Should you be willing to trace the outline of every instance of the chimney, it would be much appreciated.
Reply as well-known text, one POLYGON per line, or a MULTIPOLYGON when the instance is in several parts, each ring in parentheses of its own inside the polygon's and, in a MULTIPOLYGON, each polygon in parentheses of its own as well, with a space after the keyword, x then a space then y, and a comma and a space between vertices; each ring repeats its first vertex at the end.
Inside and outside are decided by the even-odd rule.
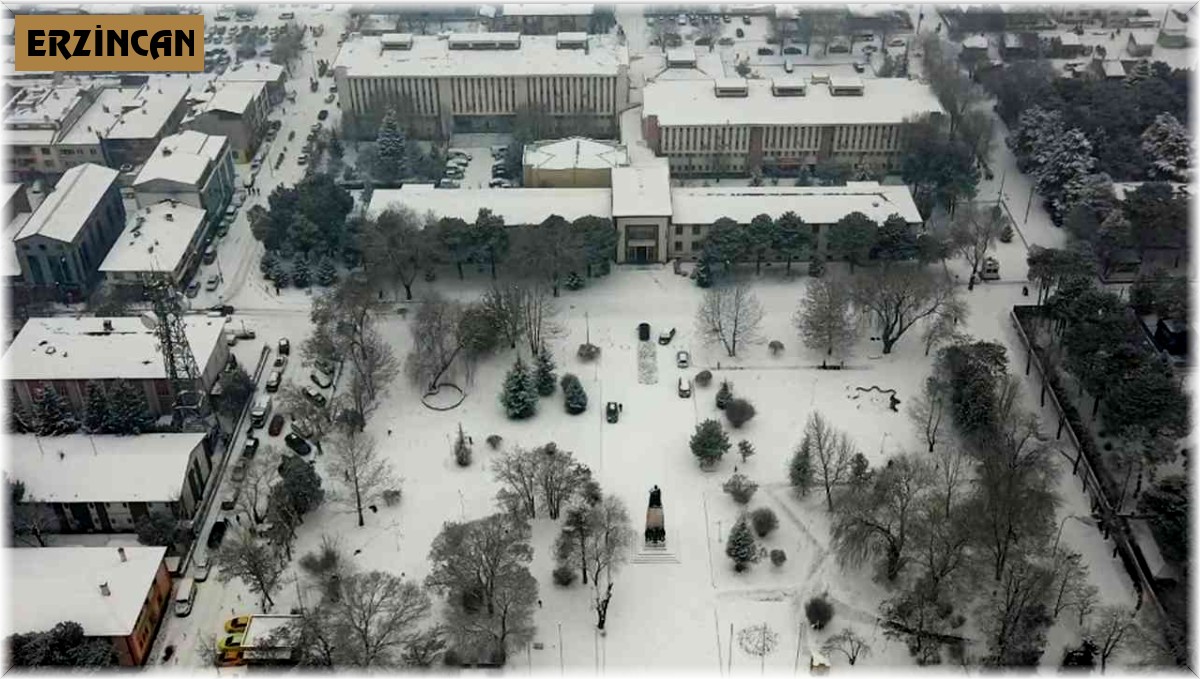
POLYGON ((118 547, 117 551, 121 562, 127 562, 126 552, 124 547, 118 547))
POLYGON ((107 582, 99 584, 101 595, 106 597, 111 595, 111 591, 107 582))

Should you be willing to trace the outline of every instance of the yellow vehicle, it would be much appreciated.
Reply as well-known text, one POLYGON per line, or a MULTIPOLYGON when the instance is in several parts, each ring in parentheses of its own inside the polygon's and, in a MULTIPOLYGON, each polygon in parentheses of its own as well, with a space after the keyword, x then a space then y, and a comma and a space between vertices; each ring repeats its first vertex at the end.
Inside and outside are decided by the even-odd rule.
POLYGON ((232 634, 244 634, 245 631, 252 617, 247 615, 232 618, 226 621, 224 625, 225 632, 232 634))
POLYGON ((219 667, 240 667, 246 664, 244 657, 244 652, 241 648, 218 653, 217 658, 217 663, 219 667))
POLYGON ((231 651, 240 651, 244 637, 243 633, 234 633, 226 635, 218 640, 216 649, 219 655, 231 651))

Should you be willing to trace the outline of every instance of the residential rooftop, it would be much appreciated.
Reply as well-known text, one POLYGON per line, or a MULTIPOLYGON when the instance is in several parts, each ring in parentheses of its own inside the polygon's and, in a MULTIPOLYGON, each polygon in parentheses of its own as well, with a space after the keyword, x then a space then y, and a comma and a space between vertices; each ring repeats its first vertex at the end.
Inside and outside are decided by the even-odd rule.
POLYGON ((554 213, 570 221, 588 215, 604 218, 611 217, 611 190, 603 188, 565 188, 547 189, 525 188, 491 189, 437 189, 430 185, 408 185, 398 189, 379 189, 373 193, 368 212, 375 215, 394 205, 404 205, 420 214, 431 213, 437 218, 448 217, 474 222, 481 208, 488 208, 510 225, 527 224, 539 224, 554 213))
MULTIPOLYGON (((334 62, 334 67, 344 69, 346 76, 352 78, 406 77, 585 76, 614 76, 628 63, 628 51, 609 36, 590 36, 588 49, 558 49, 557 36, 519 35, 519 49, 450 49, 450 40, 434 36, 413 36, 410 49, 384 49, 379 36, 353 36, 343 44, 334 62)), ((509 34, 487 34, 501 36, 509 34)))
POLYGON ((166 547, 123 547, 126 559, 122 560, 116 547, 54 547, 9 549, 5 550, 10 569, 10 634, 49 630, 65 619, 79 623, 85 635, 91 637, 122 637, 131 635, 166 552, 166 547), (107 596, 101 591, 100 584, 107 585, 107 596))
MULTIPOLYGON (((22 328, 1 361, 7 380, 102 380, 107 379, 166 380, 166 372, 155 331, 146 328, 139 317, 100 318, 96 317, 49 317, 30 319, 22 328), (112 332, 105 329, 105 321, 112 322, 112 332)), ((185 333, 197 363, 202 369, 209 363, 219 343, 223 341, 224 319, 214 319, 201 315, 188 315, 185 321, 185 333)))
POLYGON ((628 164, 629 158, 624 148, 613 142, 598 141, 580 137, 573 137, 565 139, 537 142, 524 147, 523 165, 541 170, 595 169, 613 168, 628 164))
POLYGON ((503 16, 588 16, 594 13, 594 5, 589 3, 527 3, 523 4, 504 4, 501 11, 503 16))
POLYGON ((240 115, 244 113, 265 88, 265 81, 242 81, 240 82, 228 82, 217 84, 215 91, 202 93, 193 99, 196 103, 187 117, 190 119, 209 111, 218 111, 240 115))
POLYGON ((161 80, 140 86, 103 88, 97 98, 62 137, 58 143, 70 145, 96 144, 100 138, 111 139, 149 139, 163 133, 172 115, 178 108, 191 86, 186 80, 161 80))
POLYGON ((205 220, 206 211, 175 201, 166 200, 140 209, 129 215, 125 228, 99 267, 99 271, 109 273, 135 273, 155 271, 171 272, 176 270, 187 254, 189 247, 205 220))
POLYGON ((57 87, 53 86, 46 86, 46 81, 39 80, 27 85, 13 83, 13 87, 20 90, 16 99, 5 113, 5 126, 11 130, 24 128, 55 129, 64 124, 69 113, 90 94, 90 87, 75 85, 57 87))
POLYGON ((611 177, 612 191, 612 217, 664 217, 672 215, 669 167, 668 161, 664 158, 656 158, 644 164, 613 169, 611 177))
POLYGON ((922 221, 908 187, 901 185, 881 185, 876 182, 849 182, 844 186, 819 187, 676 187, 671 189, 672 219, 673 224, 710 224, 724 216, 740 223, 748 223, 759 214, 766 213, 776 218, 789 210, 794 212, 808 224, 833 224, 855 210, 880 223, 893 214, 898 214, 911 224, 922 221))
POLYGON ((241 63, 240 68, 231 68, 217 78, 216 82, 220 83, 247 82, 273 82, 279 79, 284 73, 284 69, 281 65, 259 61, 241 63))
POLYGON ((38 235, 68 243, 73 241, 88 219, 117 179, 119 171, 92 163, 87 163, 70 168, 64 173, 58 183, 28 220, 15 240, 20 240, 31 236, 38 235))
POLYGON ((169 502, 177 499, 187 473, 192 453, 206 435, 202 433, 151 433, 132 436, 75 434, 51 437, 36 437, 32 435, 13 435, 8 438, 9 450, 3 461, 6 476, 25 483, 26 497, 39 502, 78 503, 111 502, 169 502))
POLYGON ((715 83, 712 79, 658 80, 646 84, 643 93, 643 117, 657 116, 659 126, 710 125, 839 125, 894 124, 928 113, 944 113, 943 109, 930 87, 917 81, 897 78, 877 78, 863 81, 862 94, 857 96, 835 96, 831 94, 832 84, 810 83, 804 96, 777 96, 773 94, 770 81, 763 79, 745 81, 747 96, 717 97, 714 92, 715 83))
POLYGON ((210 135, 195 131, 185 131, 162 139, 151 156, 144 164, 133 183, 135 187, 154 180, 163 180, 185 184, 199 184, 209 166, 216 163, 226 142, 226 136, 210 135))

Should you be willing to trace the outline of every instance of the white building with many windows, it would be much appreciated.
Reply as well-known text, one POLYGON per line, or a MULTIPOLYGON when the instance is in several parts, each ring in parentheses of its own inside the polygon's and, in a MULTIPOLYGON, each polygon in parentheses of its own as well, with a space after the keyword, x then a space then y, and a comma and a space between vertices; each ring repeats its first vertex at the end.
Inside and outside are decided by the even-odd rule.
POLYGON ((541 112, 557 127, 550 134, 612 136, 617 128, 617 116, 628 102, 628 53, 610 37, 571 33, 535 37, 516 33, 461 34, 444 37, 389 33, 381 36, 354 36, 343 44, 333 67, 343 116, 351 122, 353 134, 372 137, 384 111, 394 107, 401 113, 412 135, 446 137, 456 132, 509 131, 518 112, 528 108, 541 112))
POLYGON ((778 78, 769 80, 721 79, 660 79, 645 85, 642 121, 644 139, 657 155, 668 158, 673 176, 683 175, 768 172, 773 168, 795 170, 830 161, 857 167, 892 168, 903 150, 904 122, 926 115, 945 112, 930 87, 917 81, 895 78, 863 79, 815 75, 811 78, 778 78))

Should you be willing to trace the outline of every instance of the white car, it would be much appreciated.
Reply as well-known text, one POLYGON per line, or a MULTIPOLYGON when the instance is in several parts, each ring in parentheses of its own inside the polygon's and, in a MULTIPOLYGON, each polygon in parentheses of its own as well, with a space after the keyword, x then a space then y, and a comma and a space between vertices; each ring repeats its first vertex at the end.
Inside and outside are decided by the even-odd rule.
POLYGON ((676 363, 678 368, 687 368, 690 364, 690 356, 688 352, 684 350, 679 350, 676 355, 676 363))
POLYGON ((193 579, 197 582, 204 582, 208 578, 211 568, 207 556, 197 557, 194 563, 193 579))
POLYGON ((678 380, 678 395, 682 398, 690 398, 692 391, 692 385, 689 378, 681 377, 678 380))

